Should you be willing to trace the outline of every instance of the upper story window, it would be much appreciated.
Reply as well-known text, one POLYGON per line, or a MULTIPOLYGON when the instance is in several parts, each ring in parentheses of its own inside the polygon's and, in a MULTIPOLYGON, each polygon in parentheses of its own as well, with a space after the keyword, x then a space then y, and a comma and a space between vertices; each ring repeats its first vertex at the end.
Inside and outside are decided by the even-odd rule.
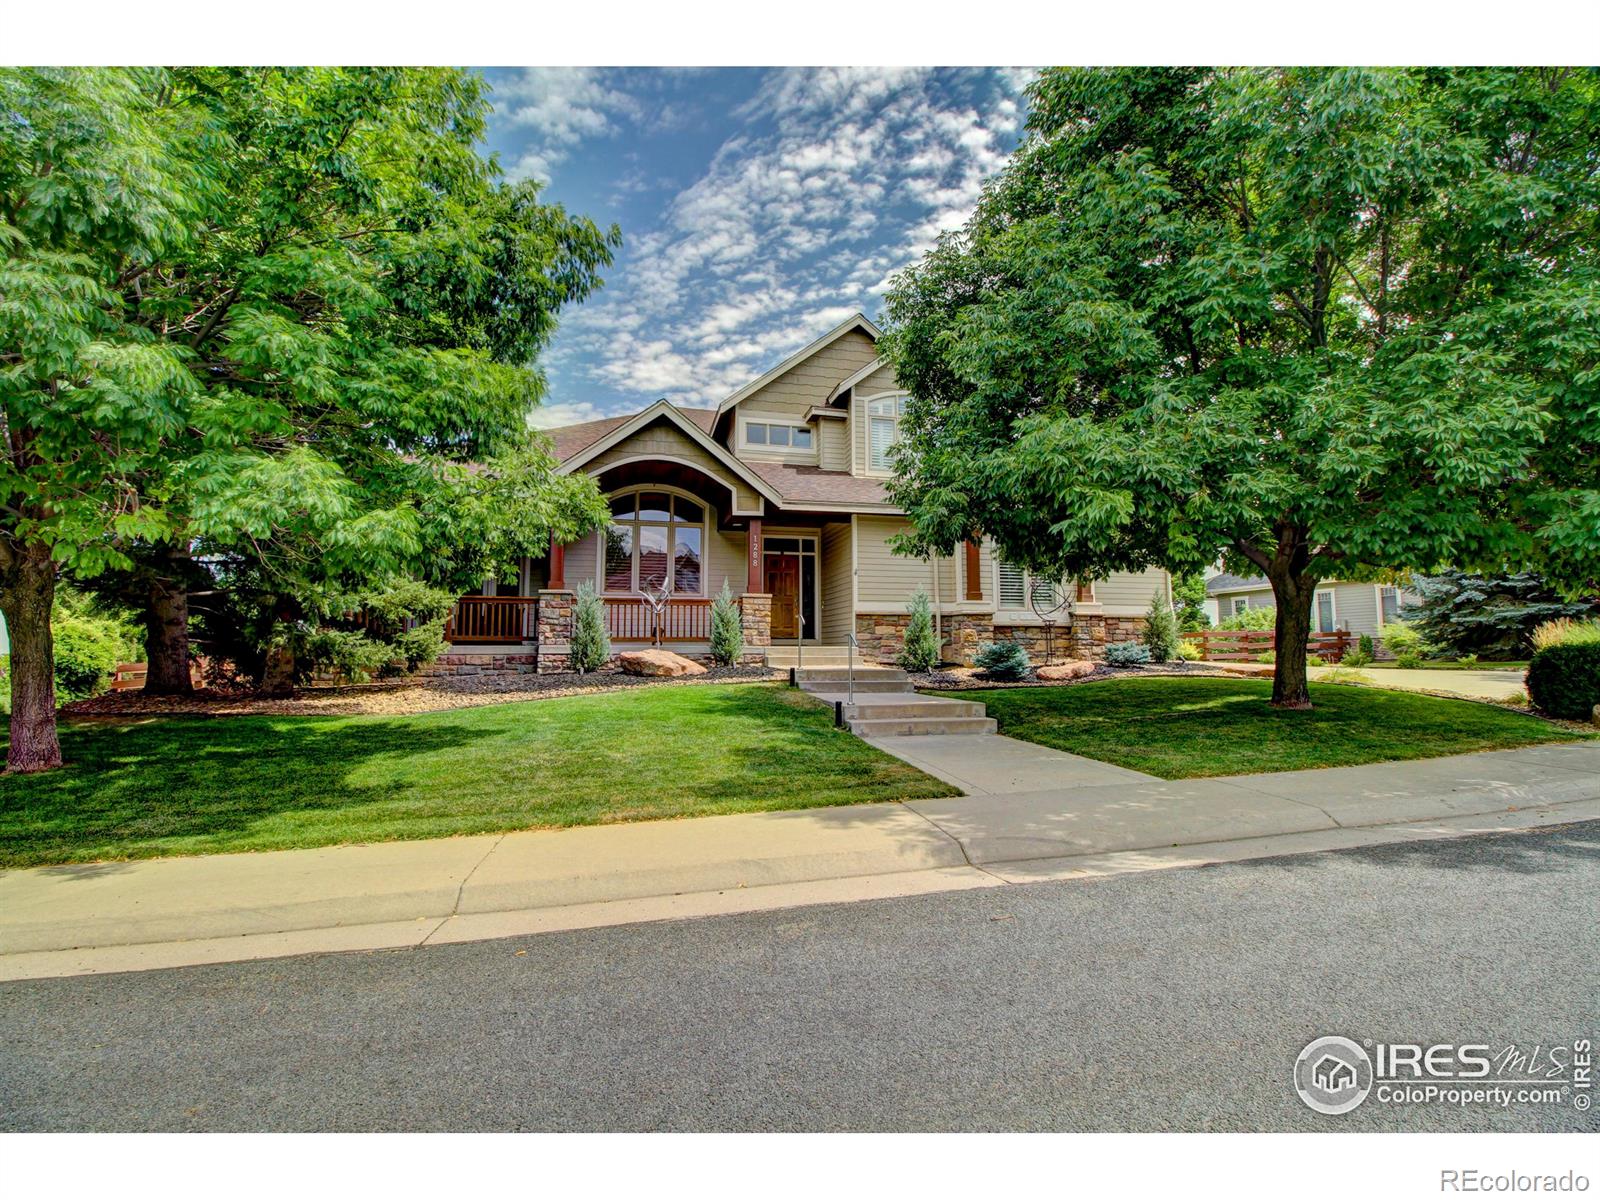
POLYGON ((906 397, 902 395, 885 397, 867 402, 868 438, 868 463, 870 470, 891 471, 890 450, 899 438, 899 422, 905 411, 906 397))
POLYGON ((640 490, 619 494, 611 498, 612 521, 606 530, 602 564, 604 591, 630 593, 649 587, 664 587, 677 594, 704 595, 703 549, 705 542, 706 506, 689 497, 657 490, 640 490))
POLYGON ((814 444, 814 434, 811 427, 786 423, 749 421, 744 424, 744 445, 761 449, 811 451, 814 444))

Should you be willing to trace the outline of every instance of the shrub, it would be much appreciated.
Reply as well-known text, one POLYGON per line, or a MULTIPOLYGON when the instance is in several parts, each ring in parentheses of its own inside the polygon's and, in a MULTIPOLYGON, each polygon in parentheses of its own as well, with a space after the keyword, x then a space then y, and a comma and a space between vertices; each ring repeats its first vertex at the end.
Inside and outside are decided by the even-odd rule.
POLYGON ((1538 650, 1531 659, 1526 678, 1528 694, 1533 704, 1550 716, 1575 720, 1589 719, 1600 700, 1600 640, 1558 643, 1538 650))
POLYGON ((1366 657, 1369 662, 1376 658, 1376 648, 1372 635, 1363 632, 1358 639, 1357 647, 1360 654, 1366 657))
POLYGON ((1029 659, 1023 647, 1013 640, 984 645, 974 658, 974 663, 992 678, 1000 680, 1013 680, 1022 678, 1029 669, 1029 659))
POLYGON ((414 672, 422 666, 435 661, 445 650, 448 645, 444 635, 442 621, 435 621, 400 632, 393 638, 391 644, 396 657, 404 662, 405 671, 414 672))
POLYGON ((1406 652, 1395 655, 1395 663, 1398 668, 1410 670, 1418 669, 1424 664, 1421 655, 1414 652, 1406 652))
POLYGON ((114 620, 58 608, 52 615, 51 624, 54 643, 54 677, 58 703, 64 703, 94 695, 106 689, 111 675, 130 652, 121 625, 114 620))
POLYGON ((1150 660, 1150 649, 1142 643, 1134 640, 1107 644, 1105 654, 1105 660, 1108 665, 1114 667, 1129 667, 1148 664, 1150 660))
POLYGON ((897 660, 898 664, 908 672, 925 672, 932 669, 939 661, 940 649, 933 627, 931 606, 928 595, 919 587, 910 600, 909 609, 910 618, 906 632, 904 646, 897 660))
POLYGON ((1270 630, 1275 628, 1277 610, 1273 607, 1251 607, 1220 620, 1217 626, 1219 630, 1230 631, 1253 630, 1270 630))
POLYGON ((718 665, 727 666, 737 664, 744 652, 744 644, 741 615, 738 605, 732 595, 728 581, 724 579, 721 590, 712 604, 710 650, 712 658, 718 665))
POLYGON ((1336 665, 1317 681, 1323 683, 1354 683, 1369 682, 1371 677, 1357 670, 1347 668, 1342 665, 1336 665))
POLYGON ((1308 654, 1306 660, 1307 667, 1321 667, 1327 665, 1325 660, 1322 656, 1315 654, 1308 654))
POLYGON ((1600 619, 1577 620, 1563 618, 1543 623, 1534 630, 1531 639, 1536 651, 1559 645, 1600 643, 1600 619))
POLYGON ((572 669, 582 673, 597 669, 605 664, 611 657, 611 647, 606 629, 603 605, 592 584, 583 583, 578 586, 574 607, 573 628, 569 644, 569 662, 572 669))
POLYGON ((296 674, 303 678, 320 671, 353 680, 366 680, 394 659, 395 649, 390 643, 373 639, 360 630, 321 628, 305 625, 299 631, 295 647, 296 674))
POLYGON ((1259 653, 1255 656, 1254 661, 1261 664, 1275 664, 1275 651, 1271 650, 1267 650, 1259 653))
POLYGON ((1153 593, 1150 606, 1147 612, 1142 641, 1149 650, 1151 660, 1158 663, 1171 661, 1176 655, 1180 639, 1178 623, 1164 590, 1158 589, 1153 593))
POLYGON ((1397 660, 1403 657, 1412 656, 1421 659, 1425 652, 1425 644, 1420 633, 1409 626, 1401 624, 1386 625, 1382 637, 1383 643, 1387 649, 1397 660))
POLYGON ((1207 598, 1204 575, 1199 572, 1173 575, 1172 586, 1175 613, 1181 632, 1194 632, 1208 628, 1211 622, 1203 606, 1207 598))
POLYGON ((1475 653, 1459 655, 1456 660, 1459 664, 1466 665, 1474 665, 1478 662, 1479 656, 1475 653))
POLYGON ((1189 639, 1180 639, 1174 655, 1178 660, 1188 662, 1203 661, 1203 652, 1199 644, 1189 639))

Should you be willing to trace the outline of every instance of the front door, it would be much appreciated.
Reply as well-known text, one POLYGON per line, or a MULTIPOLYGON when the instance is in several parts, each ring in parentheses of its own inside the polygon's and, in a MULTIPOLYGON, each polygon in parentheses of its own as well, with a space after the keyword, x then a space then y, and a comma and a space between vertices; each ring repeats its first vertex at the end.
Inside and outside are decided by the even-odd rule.
POLYGON ((793 639, 799 634, 800 561, 798 555, 767 553, 765 557, 765 589, 771 596, 771 634, 773 638, 793 639))

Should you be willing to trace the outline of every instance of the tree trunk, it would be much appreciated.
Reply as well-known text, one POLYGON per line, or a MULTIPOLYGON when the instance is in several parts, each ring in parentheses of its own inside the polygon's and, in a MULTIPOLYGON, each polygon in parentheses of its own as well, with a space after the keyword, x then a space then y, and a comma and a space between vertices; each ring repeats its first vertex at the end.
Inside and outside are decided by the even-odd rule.
POLYGON ((50 621, 57 572, 46 547, 26 544, 18 551, 0 586, 0 611, 4 612, 10 640, 11 710, 7 771, 14 773, 41 771, 61 766, 62 758, 57 734, 52 631, 50 621))
POLYGON ((172 570, 159 570, 149 584, 144 612, 147 671, 143 688, 144 693, 164 695, 190 695, 193 690, 190 663, 188 581, 181 559, 187 555, 176 549, 165 557, 172 570))
POLYGON ((1306 658, 1308 653, 1311 612, 1318 579, 1305 573, 1268 572, 1276 603, 1275 632, 1275 663, 1272 698, 1273 706, 1286 709, 1305 710, 1312 708, 1308 687, 1306 658))

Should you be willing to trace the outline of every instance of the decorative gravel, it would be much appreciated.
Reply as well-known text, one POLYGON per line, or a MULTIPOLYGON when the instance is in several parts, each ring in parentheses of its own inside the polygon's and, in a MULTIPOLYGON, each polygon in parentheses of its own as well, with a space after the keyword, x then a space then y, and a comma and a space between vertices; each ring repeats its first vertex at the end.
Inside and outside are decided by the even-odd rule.
POLYGON ((788 679, 788 671, 761 667, 711 667, 702 675, 673 678, 634 676, 613 668, 585 674, 450 676, 346 686, 315 686, 297 690, 291 699, 272 699, 244 691, 203 690, 190 697, 145 696, 139 691, 110 692, 64 706, 61 711, 67 716, 128 717, 171 714, 230 715, 402 715, 584 694, 622 691, 640 687, 694 686, 788 679))

